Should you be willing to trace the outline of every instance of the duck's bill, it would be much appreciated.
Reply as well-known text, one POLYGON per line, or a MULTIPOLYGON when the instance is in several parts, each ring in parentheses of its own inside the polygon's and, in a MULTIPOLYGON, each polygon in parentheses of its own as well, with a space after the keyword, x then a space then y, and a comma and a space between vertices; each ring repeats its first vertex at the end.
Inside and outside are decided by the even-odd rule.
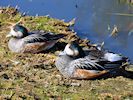
POLYGON ((12 37, 12 34, 8 33, 10 34, 6 35, 6 38, 11 37, 12 37))
POLYGON ((62 52, 60 52, 59 55, 60 56, 66 55, 66 52, 64 51, 62 52))

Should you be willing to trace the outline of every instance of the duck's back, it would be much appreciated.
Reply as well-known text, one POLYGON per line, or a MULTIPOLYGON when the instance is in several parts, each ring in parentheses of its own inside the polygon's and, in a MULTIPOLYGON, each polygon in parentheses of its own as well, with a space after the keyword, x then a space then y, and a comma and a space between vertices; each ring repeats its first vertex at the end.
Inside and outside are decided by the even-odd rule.
POLYGON ((45 33, 38 31, 36 31, 36 33, 28 35, 28 36, 22 38, 16 39, 18 38, 11 38, 9 42, 9 46, 8 44, 10 50, 12 50, 14 52, 19 52, 17 53, 22 52, 36 53, 47 50, 54 46, 58 39, 62 38, 63 37, 65 36, 63 34, 59 34, 45 33))

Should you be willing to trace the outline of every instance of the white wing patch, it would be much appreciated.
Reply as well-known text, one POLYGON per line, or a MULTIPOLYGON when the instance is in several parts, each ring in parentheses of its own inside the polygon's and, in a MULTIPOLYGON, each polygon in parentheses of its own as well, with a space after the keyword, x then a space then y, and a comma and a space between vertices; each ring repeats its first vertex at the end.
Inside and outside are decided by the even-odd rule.
POLYGON ((122 56, 118 55, 120 54, 109 53, 105 53, 104 55, 104 59, 105 59, 111 62, 122 60, 122 56))

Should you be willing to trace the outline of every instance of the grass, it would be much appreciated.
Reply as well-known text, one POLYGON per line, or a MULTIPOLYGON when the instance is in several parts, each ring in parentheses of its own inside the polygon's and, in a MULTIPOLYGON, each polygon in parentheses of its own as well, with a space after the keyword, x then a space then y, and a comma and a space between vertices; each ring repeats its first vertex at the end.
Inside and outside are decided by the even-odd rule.
POLYGON ((133 0, 118 0, 119 3, 127 4, 125 3, 129 4, 133 4, 133 0))
POLYGON ((89 41, 87 40, 80 39, 75 33, 68 28, 71 24, 71 22, 64 22, 57 19, 50 18, 46 16, 37 16, 39 17, 31 16, 24 16, 15 9, 10 7, 6 8, 1 8, 0 11, 0 67, 0 100, 35 100, 33 99, 42 100, 132 100, 133 98, 133 80, 132 74, 133 68, 127 68, 128 71, 125 74, 127 75, 118 75, 117 77, 113 77, 105 79, 87 80, 76 80, 64 78, 59 72, 56 68, 54 64, 56 56, 64 47, 64 44, 71 41, 76 40, 79 42, 81 46, 87 46, 87 45, 89 41), (8 40, 5 36, 9 31, 9 26, 13 23, 17 23, 19 20, 21 24, 22 24, 28 28, 28 30, 41 29, 47 31, 54 32, 59 34, 62 33, 67 35, 65 38, 60 40, 56 45, 56 47, 52 48, 50 52, 45 53, 33 54, 22 54, 14 53, 9 50, 7 46, 8 40))

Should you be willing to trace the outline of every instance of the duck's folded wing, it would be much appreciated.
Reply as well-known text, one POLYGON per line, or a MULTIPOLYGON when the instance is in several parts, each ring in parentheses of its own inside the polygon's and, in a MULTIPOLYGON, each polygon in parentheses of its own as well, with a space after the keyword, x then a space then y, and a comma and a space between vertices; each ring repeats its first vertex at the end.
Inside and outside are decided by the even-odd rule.
POLYGON ((42 30, 34 30, 29 33, 37 34, 44 33, 48 33, 46 31, 42 30))
MULTIPOLYGON (((117 59, 118 60, 112 60, 112 56, 108 56, 108 60, 106 56, 106 59, 105 56, 104 56, 100 58, 101 57, 98 58, 91 55, 86 56, 86 59, 90 59, 92 61, 96 61, 94 62, 102 66, 106 69, 108 70, 118 68, 121 66, 122 66, 123 63, 127 62, 127 58, 125 56, 125 58, 118 55, 118 54, 115 54, 115 57, 117 55, 118 56, 117 59), (118 57, 120 58, 121 57, 121 59, 118 59, 118 57), (110 61, 110 59, 111 59, 111 60, 110 61)), ((114 58, 113 57, 113 59, 114 59, 114 58)))
POLYGON ((93 70, 104 70, 105 68, 99 64, 98 65, 97 60, 92 60, 88 58, 79 58, 81 59, 77 59, 72 62, 71 62, 69 66, 74 66, 76 68, 80 69, 93 70))
POLYGON ((75 72, 74 70, 72 78, 81 79, 89 79, 98 77, 108 72, 104 67, 98 64, 97 64, 95 60, 85 59, 86 58, 82 58, 75 60, 71 62, 69 66, 73 66, 75 68, 75 72))
POLYGON ((25 41, 27 43, 42 42, 44 42, 57 40, 65 36, 63 35, 65 34, 60 34, 46 33, 41 32, 39 33, 32 34, 24 38, 23 37, 23 41, 25 41))

